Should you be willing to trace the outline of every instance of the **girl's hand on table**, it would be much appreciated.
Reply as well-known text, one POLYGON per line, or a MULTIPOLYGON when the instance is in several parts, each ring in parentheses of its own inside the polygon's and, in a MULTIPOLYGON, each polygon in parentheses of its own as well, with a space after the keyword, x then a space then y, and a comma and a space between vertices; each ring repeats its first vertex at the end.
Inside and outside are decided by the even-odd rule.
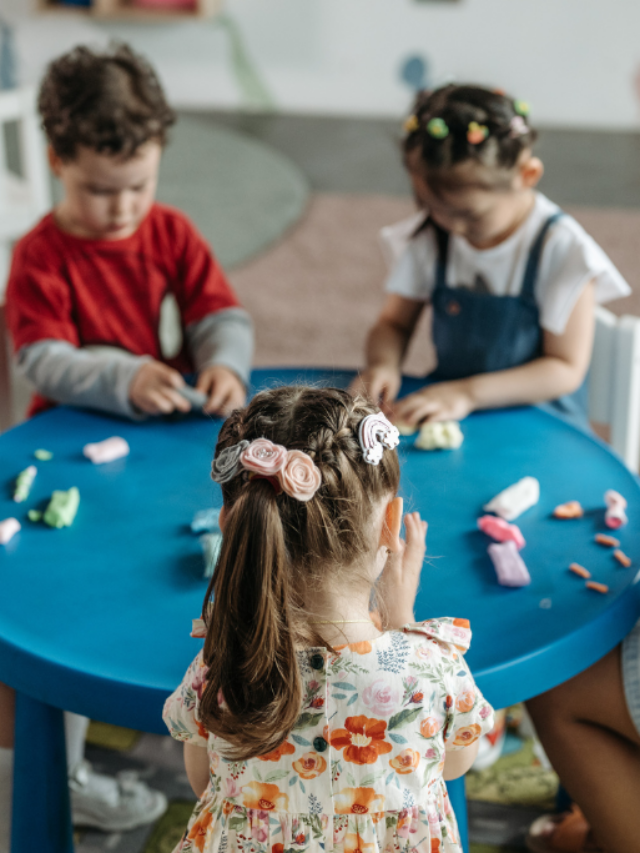
POLYGON ((148 361, 143 364, 134 376, 129 389, 129 400, 136 409, 150 415, 159 415, 170 414, 176 410, 184 412, 190 411, 192 405, 176 390, 185 385, 183 378, 179 372, 158 361, 148 361))
POLYGON ((475 404, 468 383, 463 381, 437 383, 426 387, 404 398, 393 406, 392 415, 394 422, 415 425, 430 421, 462 420, 474 410, 475 404))
POLYGON ((406 540, 401 540, 403 546, 401 551, 390 553, 381 577, 380 583, 386 616, 386 628, 399 628, 415 620, 413 609, 426 550, 427 522, 421 520, 419 512, 413 512, 404 515, 406 540))
POLYGON ((198 377, 196 389, 206 394, 208 398, 203 410, 210 415, 228 416, 234 409, 244 406, 246 402, 246 389, 237 375, 232 371, 222 365, 213 365, 201 371, 198 377))
POLYGON ((353 396, 362 395, 375 404, 380 406, 386 414, 390 409, 391 405, 397 396, 401 385, 401 372, 393 367, 379 366, 366 369, 359 374, 349 387, 349 391, 353 396))

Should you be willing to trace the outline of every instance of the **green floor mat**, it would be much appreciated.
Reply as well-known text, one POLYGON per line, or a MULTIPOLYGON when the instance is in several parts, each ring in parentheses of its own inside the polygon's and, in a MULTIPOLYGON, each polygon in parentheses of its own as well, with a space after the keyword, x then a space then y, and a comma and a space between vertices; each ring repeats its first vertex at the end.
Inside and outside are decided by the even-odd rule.
POLYGON ((132 749, 140 738, 140 733, 134 730, 120 727, 101 722, 91 721, 87 732, 86 741, 91 745, 113 750, 126 752, 132 749))
POLYGON ((171 853, 183 836, 195 804, 192 802, 172 801, 164 815, 156 825, 142 853, 171 853))

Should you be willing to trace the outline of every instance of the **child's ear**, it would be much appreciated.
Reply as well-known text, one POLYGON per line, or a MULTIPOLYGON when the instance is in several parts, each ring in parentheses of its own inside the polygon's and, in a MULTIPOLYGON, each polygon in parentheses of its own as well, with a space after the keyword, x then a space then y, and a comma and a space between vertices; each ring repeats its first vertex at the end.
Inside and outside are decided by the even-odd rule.
POLYGON ((519 176, 522 188, 527 189, 531 189, 535 188, 541 179, 544 173, 544 166, 540 159, 530 154, 521 160, 519 167, 519 176))
POLYGON ((51 145, 47 145, 47 156, 49 165, 51 170, 56 177, 59 177, 62 160, 56 153, 51 145))
POLYGON ((400 496, 390 500, 386 507, 384 517, 379 543, 380 547, 385 547, 394 552, 399 552, 402 547, 400 536, 403 512, 403 500, 400 496))

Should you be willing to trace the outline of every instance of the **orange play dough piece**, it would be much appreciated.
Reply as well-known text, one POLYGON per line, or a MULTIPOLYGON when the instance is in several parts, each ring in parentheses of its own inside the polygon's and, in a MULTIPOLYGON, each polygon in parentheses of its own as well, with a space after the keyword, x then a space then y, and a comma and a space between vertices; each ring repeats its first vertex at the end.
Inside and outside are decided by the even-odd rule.
POLYGON ((592 581, 586 581, 586 587, 602 594, 605 594, 609 592, 609 587, 606 585, 598 582, 592 581))
POLYGON ((613 555, 615 558, 623 567, 628 568, 632 563, 631 559, 619 549, 613 551, 613 555))
POLYGON ((597 543, 607 547, 616 547, 616 548, 620 545, 620 541, 614 537, 607 534, 598 533, 595 537, 595 540, 597 543))
POLYGON ((581 577, 586 579, 591 578, 591 573, 584 567, 577 563, 571 563, 568 569, 581 577))
POLYGON ((582 507, 578 501, 570 501, 555 508, 553 514, 555 518, 566 519, 581 518, 584 514, 582 507))

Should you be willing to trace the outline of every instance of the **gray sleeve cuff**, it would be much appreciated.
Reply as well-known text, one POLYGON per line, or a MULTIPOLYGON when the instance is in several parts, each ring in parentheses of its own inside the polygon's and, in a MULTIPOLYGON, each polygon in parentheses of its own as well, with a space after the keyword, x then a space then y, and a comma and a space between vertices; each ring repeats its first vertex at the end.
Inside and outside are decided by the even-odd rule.
POLYGON ((91 408, 137 420, 142 420, 146 416, 134 408, 129 401, 129 387, 140 366, 151 359, 147 356, 135 356, 125 351, 112 348, 95 351, 76 347, 65 341, 47 339, 22 348, 18 354, 18 371, 33 383, 40 394, 59 403, 91 408))
POLYGON ((240 308, 229 308, 206 316, 202 319, 186 327, 186 337, 197 373, 207 367, 215 365, 225 366, 237 374, 244 384, 248 385, 252 362, 254 347, 253 324, 247 312, 240 308))

